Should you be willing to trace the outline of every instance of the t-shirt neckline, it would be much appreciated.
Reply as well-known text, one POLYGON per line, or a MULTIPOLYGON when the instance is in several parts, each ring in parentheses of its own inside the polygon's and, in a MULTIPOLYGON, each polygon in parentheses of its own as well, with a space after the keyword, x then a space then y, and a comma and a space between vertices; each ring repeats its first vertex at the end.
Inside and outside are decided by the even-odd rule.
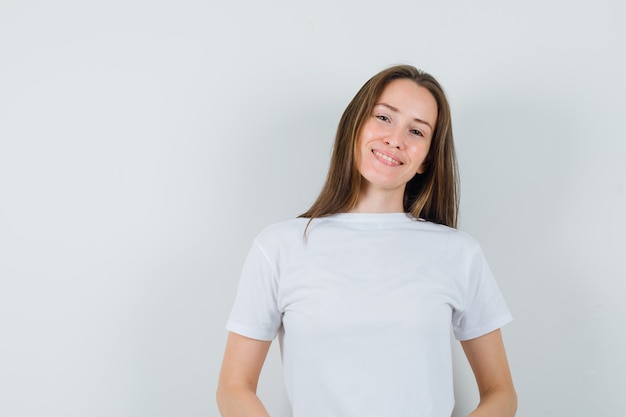
POLYGON ((338 213, 327 217, 330 219, 345 221, 370 222, 374 222, 379 223, 383 222, 388 223, 412 221, 417 220, 408 213, 404 212, 380 213, 360 213, 349 212, 345 213, 338 213))

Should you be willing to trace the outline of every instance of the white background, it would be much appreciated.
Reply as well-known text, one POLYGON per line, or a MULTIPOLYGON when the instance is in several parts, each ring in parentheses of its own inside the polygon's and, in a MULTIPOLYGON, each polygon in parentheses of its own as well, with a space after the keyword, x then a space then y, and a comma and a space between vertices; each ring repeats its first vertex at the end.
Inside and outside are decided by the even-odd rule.
MULTIPOLYGON (((218 416, 214 395, 226 333, 223 328, 232 303, 241 265, 254 236, 269 223, 291 218, 306 210, 318 193, 326 173, 336 124, 346 104, 369 76, 394 63, 410 63, 435 74, 447 90, 451 102, 462 180, 462 228, 481 242, 516 320, 503 330, 520 399, 518 416, 625 416, 625 359, 626 221, 626 81, 624 6, 617 0, 545 1, 316 1, 302 2, 281 0, 229 2, 189 0, 60 1, 2 0, 0 7, 0 416, 218 416)), ((262 377, 260 393, 273 417, 288 416, 281 379, 279 352, 273 347, 262 377)), ((457 348, 457 416, 464 416, 477 400, 471 374, 457 348)))

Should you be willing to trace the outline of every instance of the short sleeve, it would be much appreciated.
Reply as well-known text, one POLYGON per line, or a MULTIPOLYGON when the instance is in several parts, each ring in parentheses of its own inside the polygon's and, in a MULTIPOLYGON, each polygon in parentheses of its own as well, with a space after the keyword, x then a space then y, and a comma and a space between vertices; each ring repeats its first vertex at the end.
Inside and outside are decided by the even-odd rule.
POLYGON ((278 279, 276 274, 270 263, 266 254, 255 240, 243 266, 236 297, 226 328, 233 332, 250 338, 268 341, 274 339, 280 327, 282 316, 277 305, 278 279))
POLYGON ((476 243, 470 251, 466 270, 467 274, 462 308, 453 311, 453 328, 456 339, 463 341, 478 337, 500 328, 512 320, 512 316, 507 306, 503 296, 494 278, 480 246, 476 243))

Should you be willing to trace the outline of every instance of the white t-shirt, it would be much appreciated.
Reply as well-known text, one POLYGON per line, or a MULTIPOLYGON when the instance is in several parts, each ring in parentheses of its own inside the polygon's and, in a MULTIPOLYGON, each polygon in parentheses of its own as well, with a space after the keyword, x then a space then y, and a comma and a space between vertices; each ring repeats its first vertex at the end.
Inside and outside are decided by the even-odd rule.
POLYGON ((450 337, 450 325, 459 340, 472 339, 499 328, 512 319, 478 243, 465 233, 440 225, 415 219, 404 213, 367 214, 345 213, 313 220, 304 238, 305 227, 309 219, 294 219, 268 227, 255 240, 244 266, 235 303, 227 325, 228 330, 255 339, 272 341, 278 334, 281 346, 286 389, 295 417, 450 417, 454 405, 450 337))

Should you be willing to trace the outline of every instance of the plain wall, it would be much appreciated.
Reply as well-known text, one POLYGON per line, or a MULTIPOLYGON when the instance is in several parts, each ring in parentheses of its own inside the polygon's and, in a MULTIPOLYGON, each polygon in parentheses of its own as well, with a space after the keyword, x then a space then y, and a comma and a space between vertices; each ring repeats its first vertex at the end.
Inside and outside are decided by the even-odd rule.
MULTIPOLYGON (((394 63, 410 63, 433 73, 446 88, 451 102, 462 181, 461 229, 473 234, 481 243, 516 319, 503 332, 520 400, 519 417, 625 416, 626 329, 626 263, 626 82, 624 5, 608 0, 503 2, 499 1, 245 1, 11 1, 0 2, 0 416, 218 416, 214 395, 226 334, 224 327, 235 293, 240 267, 254 236, 268 224, 297 216, 313 202, 325 177, 336 125, 345 105, 369 76, 394 63)), ((279 353, 274 345, 262 376, 260 394, 274 417, 289 416, 282 384, 279 353)), ((470 371, 458 346, 455 351, 457 404, 456 416, 466 415, 478 399, 470 371)))

